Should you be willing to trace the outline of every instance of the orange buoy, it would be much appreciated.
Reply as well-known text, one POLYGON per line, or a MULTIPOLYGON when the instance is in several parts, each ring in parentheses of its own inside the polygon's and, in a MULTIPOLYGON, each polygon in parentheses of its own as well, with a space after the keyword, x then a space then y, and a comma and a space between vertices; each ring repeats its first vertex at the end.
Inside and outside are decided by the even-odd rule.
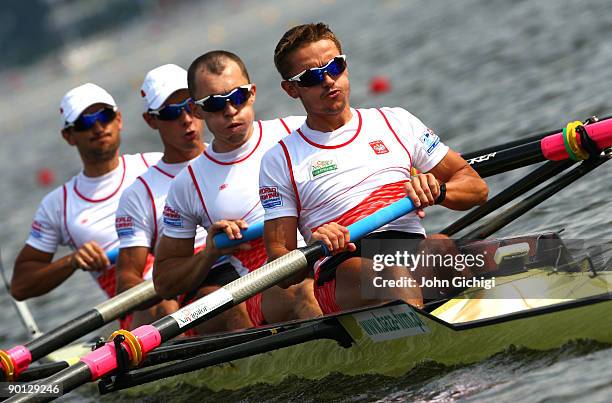
POLYGON ((376 94, 380 94, 385 93, 391 90, 391 86, 390 82, 388 78, 383 76, 376 76, 371 79, 369 87, 371 93, 376 94))
POLYGON ((55 174, 53 170, 49 168, 42 168, 38 170, 37 175, 37 181, 40 186, 49 186, 55 182, 55 174))

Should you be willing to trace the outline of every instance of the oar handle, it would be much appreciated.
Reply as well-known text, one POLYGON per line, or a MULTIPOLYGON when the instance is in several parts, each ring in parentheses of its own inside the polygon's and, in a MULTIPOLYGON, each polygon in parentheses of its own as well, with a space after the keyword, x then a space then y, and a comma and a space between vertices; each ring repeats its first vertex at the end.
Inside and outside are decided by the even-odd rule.
POLYGON ((111 265, 116 263, 118 256, 119 252, 119 248, 116 248, 111 250, 106 253, 111 265))
POLYGON ((214 240, 215 244, 218 249, 222 249, 237 246, 242 243, 257 239, 263 236, 263 232, 264 222, 258 222, 253 224, 252 224, 245 230, 241 231, 242 237, 243 238, 239 239, 230 240, 225 233, 219 233, 214 236, 214 240))
MULTIPOLYGON (((348 226, 347 229, 349 230, 351 243, 357 241, 376 230, 389 223, 409 213, 415 209, 413 202, 409 198, 405 197, 397 201, 356 222, 348 226)), ((324 244, 320 242, 326 256, 331 256, 330 252, 324 244)))
POLYGON ((415 209, 413 202, 409 198, 405 197, 377 211, 369 216, 354 223, 347 227, 350 233, 350 238, 353 242, 360 239, 379 228, 399 218, 415 209))

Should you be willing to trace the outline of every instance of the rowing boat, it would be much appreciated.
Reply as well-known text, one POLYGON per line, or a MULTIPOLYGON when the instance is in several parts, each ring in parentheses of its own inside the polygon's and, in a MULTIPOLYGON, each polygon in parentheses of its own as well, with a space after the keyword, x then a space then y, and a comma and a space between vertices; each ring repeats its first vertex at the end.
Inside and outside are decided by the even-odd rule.
MULTIPOLYGON (((488 289, 484 286, 467 288, 452 298, 428 304, 424 309, 418 309, 400 301, 347 311, 314 319, 279 324, 258 329, 189 339, 161 347, 157 354, 192 351, 195 344, 200 344, 199 356, 174 363, 146 366, 118 377, 107 377, 98 384, 102 394, 131 387, 129 397, 151 395, 156 389, 176 386, 177 379, 159 380, 163 378, 198 370, 192 374, 180 376, 180 383, 217 391, 225 389, 235 390, 262 383, 277 384, 291 377, 314 380, 336 373, 352 376, 367 374, 401 376, 421 363, 432 361, 444 365, 467 364, 480 361, 512 346, 541 350, 556 348, 576 339, 586 339, 612 345, 612 322, 604 320, 612 308, 612 269, 609 262, 595 268, 591 259, 567 259, 569 251, 556 248, 555 256, 546 255, 542 246, 526 260, 524 252, 517 258, 515 245, 533 245, 553 238, 564 248, 562 242, 553 234, 541 234, 502 239, 487 243, 498 245, 497 250, 512 250, 489 275, 495 276, 496 286, 488 289), (543 293, 538 297, 529 291, 535 285, 543 293), (565 256, 563 264, 555 266, 561 255, 565 256), (152 380, 157 382, 145 386, 133 387, 152 380)), ((57 360, 66 360, 73 352, 61 351, 52 356, 57 360)), ((153 356, 150 364, 157 362, 157 356, 153 356)))
MULTIPOLYGON (((612 281, 610 263, 596 264, 588 253, 574 256, 555 234, 530 235, 472 244, 466 240, 483 240, 510 222, 612 158, 612 119, 581 126, 580 142, 587 160, 457 240, 460 248, 493 248, 495 266, 489 265, 482 278, 497 280, 497 286, 465 285, 446 298, 436 300, 419 309, 398 301, 317 318, 230 333, 176 341, 170 339, 307 267, 328 253, 321 243, 295 250, 162 319, 129 332, 117 331, 114 340, 102 343, 67 368, 81 353, 61 350, 50 357, 60 365, 53 368, 28 368, 34 357, 59 341, 51 336, 43 349, 36 341, 2 352, 4 371, 15 380, 36 379, 36 374, 54 374, 42 381, 46 384, 61 386, 66 393, 88 382, 99 379, 100 392, 107 393, 198 370, 197 374, 180 380, 193 379, 195 385, 213 390, 242 388, 257 383, 275 384, 292 376, 308 379, 319 379, 331 373, 401 375, 425 360, 447 365, 476 362, 511 346, 539 349, 553 348, 575 339, 587 339, 612 345, 612 322, 604 320, 612 307, 610 301, 612 281), (540 247, 544 240, 557 240, 555 247, 540 247)), ((516 146, 503 145, 485 157, 467 160, 481 175, 486 176, 547 160, 548 162, 442 232, 450 237, 488 214, 569 168, 577 162, 568 160, 573 155, 566 142, 569 131, 564 131, 516 146)), ((349 226, 351 240, 356 240, 415 209, 409 199, 402 199, 349 226)), ((10 401, 33 401, 42 396, 13 396, 10 401)), ((603 245, 603 252, 610 250, 610 245, 603 245)))

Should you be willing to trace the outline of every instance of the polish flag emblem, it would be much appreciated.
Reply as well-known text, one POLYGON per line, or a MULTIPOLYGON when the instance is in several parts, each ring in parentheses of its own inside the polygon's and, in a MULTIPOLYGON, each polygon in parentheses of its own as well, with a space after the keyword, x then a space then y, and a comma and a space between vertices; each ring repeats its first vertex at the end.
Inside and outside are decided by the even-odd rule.
POLYGON ((385 145, 382 141, 383 140, 377 140, 369 142, 369 144, 375 153, 375 154, 379 155, 388 153, 389 151, 385 145))

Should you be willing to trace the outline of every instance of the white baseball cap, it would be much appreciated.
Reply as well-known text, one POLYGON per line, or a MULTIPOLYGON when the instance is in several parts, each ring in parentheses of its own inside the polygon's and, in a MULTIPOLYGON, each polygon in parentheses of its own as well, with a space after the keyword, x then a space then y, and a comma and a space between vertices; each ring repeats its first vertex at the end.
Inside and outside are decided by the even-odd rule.
POLYGON ((73 123, 85 109, 94 104, 99 103, 105 104, 113 107, 117 107, 115 100, 107 91, 95 84, 91 83, 87 83, 72 89, 65 94, 60 103, 60 112, 62 115, 65 123, 73 123))
POLYGON ((145 102, 145 110, 155 110, 161 107, 168 97, 178 90, 188 88, 187 75, 186 70, 174 64, 167 64, 158 67, 148 72, 141 87, 141 95, 145 102))

